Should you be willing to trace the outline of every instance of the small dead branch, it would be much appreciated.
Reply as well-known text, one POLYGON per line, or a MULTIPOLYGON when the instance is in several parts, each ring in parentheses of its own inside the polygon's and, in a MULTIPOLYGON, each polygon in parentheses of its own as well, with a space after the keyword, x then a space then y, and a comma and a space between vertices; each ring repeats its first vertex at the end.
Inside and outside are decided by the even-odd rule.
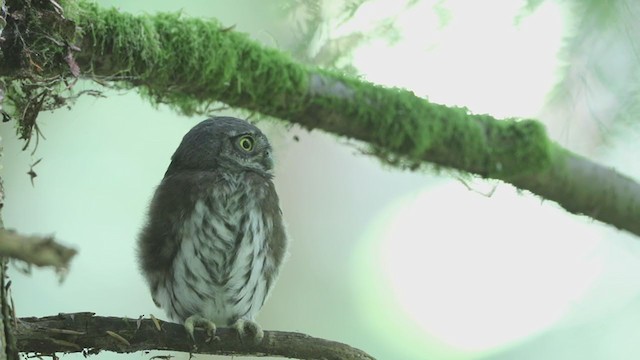
POLYGON ((53 237, 27 236, 22 235, 10 230, 0 230, 0 256, 4 256, 24 261, 37 266, 52 266, 59 272, 64 271, 68 269, 70 260, 78 251, 56 243, 53 237))

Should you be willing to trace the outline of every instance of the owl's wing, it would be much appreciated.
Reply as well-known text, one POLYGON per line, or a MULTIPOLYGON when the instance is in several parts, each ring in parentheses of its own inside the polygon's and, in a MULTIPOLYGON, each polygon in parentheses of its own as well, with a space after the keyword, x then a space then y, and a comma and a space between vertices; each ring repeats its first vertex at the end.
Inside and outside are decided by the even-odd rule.
POLYGON ((266 287, 268 292, 271 288, 278 274, 280 268, 286 256, 288 244, 288 239, 282 216, 282 212, 279 206, 279 200, 273 183, 270 180, 267 184, 267 193, 261 204, 264 216, 270 218, 273 224, 272 230, 268 239, 267 238, 269 251, 267 251, 268 257, 266 262, 267 266, 265 270, 265 276, 267 283, 266 287))
POLYGON ((150 205, 147 222, 142 231, 138 240, 138 254, 140 266, 149 284, 153 295, 156 291, 159 283, 170 273, 174 259, 179 249, 182 239, 179 232, 184 218, 189 215, 200 194, 200 184, 202 184, 202 175, 198 174, 181 172, 166 176, 157 188, 150 205))

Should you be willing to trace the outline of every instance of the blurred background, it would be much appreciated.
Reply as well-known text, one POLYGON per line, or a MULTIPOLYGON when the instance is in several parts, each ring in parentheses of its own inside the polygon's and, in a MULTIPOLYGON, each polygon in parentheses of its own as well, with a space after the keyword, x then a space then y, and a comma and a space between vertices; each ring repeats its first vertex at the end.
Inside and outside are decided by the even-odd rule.
MULTIPOLYGON (((363 154, 364 145, 316 131, 310 132, 282 122, 266 120, 258 122, 273 142, 277 164, 275 181, 292 240, 290 255, 274 291, 257 320, 267 329, 300 332, 353 345, 381 359, 628 359, 640 357, 640 239, 584 217, 570 215, 556 205, 502 183, 481 180, 451 171, 404 171, 381 165, 376 159, 363 154)), ((157 1, 102 0, 97 3, 140 15, 179 10, 187 16, 214 18, 262 43, 287 52, 300 61, 343 70, 375 83, 406 88, 435 102, 468 107, 474 113, 537 118, 544 122, 553 138, 567 148, 615 168, 640 181, 638 105, 640 101, 640 3, 633 1, 400 0, 157 1)), ((37 121, 44 136, 34 154, 16 139, 14 122, 0 124, 4 153, 1 175, 5 182, 6 204, 2 214, 6 226, 25 234, 54 234, 61 242, 80 250, 62 284, 51 270, 34 269, 26 275, 19 264, 10 269, 17 316, 41 316, 90 310, 100 315, 131 317, 152 314, 165 319, 163 311, 155 307, 135 261, 134 245, 150 199, 183 135, 204 117, 188 118, 142 100, 135 91, 103 90, 105 98, 81 97, 71 109, 41 114, 37 121), (39 158, 34 186, 26 173, 39 158)), ((146 359, 165 352, 124 354, 102 353, 96 359, 146 359)), ((226 109, 216 114, 247 116, 226 109)), ((93 88, 94 84, 80 83, 76 89, 93 88)), ((63 359, 80 359, 80 355, 64 355, 63 359)), ((186 360, 188 354, 170 353, 186 360)))

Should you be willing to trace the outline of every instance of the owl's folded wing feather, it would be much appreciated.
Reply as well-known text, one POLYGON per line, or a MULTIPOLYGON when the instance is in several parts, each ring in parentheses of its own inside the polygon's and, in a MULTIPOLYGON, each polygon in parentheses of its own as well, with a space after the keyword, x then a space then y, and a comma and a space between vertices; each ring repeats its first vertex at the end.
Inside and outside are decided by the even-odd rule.
POLYGON ((201 177, 188 173, 177 173, 165 177, 159 185, 151 202, 146 223, 138 240, 138 255, 140 267, 148 282, 153 294, 157 288, 159 281, 167 276, 171 270, 173 261, 178 251, 182 238, 180 234, 180 225, 185 217, 189 216, 188 209, 193 209, 200 191, 193 191, 202 185, 201 177))

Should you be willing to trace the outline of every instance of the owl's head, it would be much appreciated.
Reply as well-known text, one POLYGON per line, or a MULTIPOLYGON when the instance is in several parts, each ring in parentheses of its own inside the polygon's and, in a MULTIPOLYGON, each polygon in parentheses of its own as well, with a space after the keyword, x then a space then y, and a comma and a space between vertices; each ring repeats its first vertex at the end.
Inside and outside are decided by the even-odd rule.
POLYGON ((271 154, 271 147, 266 137, 258 128, 244 120, 231 117, 212 117, 197 124, 183 137, 182 141, 172 157, 171 163, 165 176, 180 171, 210 171, 222 169, 228 172, 253 171, 270 177, 273 167, 273 162, 271 154))

